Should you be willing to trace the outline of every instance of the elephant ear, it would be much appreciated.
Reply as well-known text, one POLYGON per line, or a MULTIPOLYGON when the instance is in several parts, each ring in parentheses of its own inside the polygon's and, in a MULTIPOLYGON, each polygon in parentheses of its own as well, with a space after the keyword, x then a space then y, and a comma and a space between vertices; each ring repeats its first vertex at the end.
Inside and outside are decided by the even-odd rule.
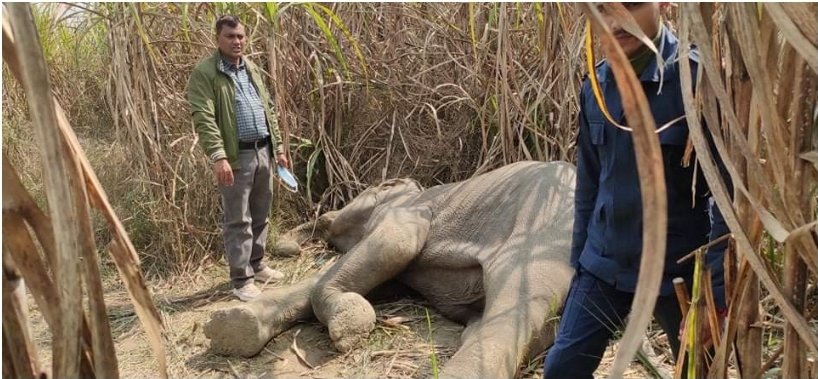
POLYGON ((344 253, 361 240, 365 231, 365 227, 368 223, 374 210, 378 205, 378 201, 374 187, 364 191, 343 208, 337 212, 334 218, 329 220, 327 242, 344 253))

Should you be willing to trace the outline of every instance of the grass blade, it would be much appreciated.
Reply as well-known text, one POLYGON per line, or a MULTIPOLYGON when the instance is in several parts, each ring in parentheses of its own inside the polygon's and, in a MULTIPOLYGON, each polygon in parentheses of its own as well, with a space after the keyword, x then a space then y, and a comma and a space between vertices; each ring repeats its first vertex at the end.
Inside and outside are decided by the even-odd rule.
POLYGON ((319 6, 312 3, 307 3, 302 6, 312 18, 312 20, 316 23, 326 39, 330 44, 335 54, 336 58, 341 65, 347 80, 351 80, 351 76, 348 64, 337 40, 334 36, 328 24, 315 9, 315 8, 319 6))
POLYGON ((764 3, 764 8, 771 17, 775 24, 784 36, 787 41, 807 62, 814 72, 818 73, 818 47, 809 41, 801 32, 794 20, 789 17, 783 8, 784 4, 771 2, 769 3, 764 3))
POLYGON ((341 19, 330 9, 316 2, 315 7, 323 11, 326 16, 330 18, 337 27, 340 28, 343 33, 347 38, 355 53, 358 58, 367 83, 369 82, 369 77, 366 60, 357 41, 352 35, 341 19))
POLYGON ((428 309, 425 309, 428 332, 428 342, 430 346, 430 353, 432 373, 432 377, 436 379, 439 378, 439 368, 433 335, 433 331, 432 327, 431 318, 428 309))

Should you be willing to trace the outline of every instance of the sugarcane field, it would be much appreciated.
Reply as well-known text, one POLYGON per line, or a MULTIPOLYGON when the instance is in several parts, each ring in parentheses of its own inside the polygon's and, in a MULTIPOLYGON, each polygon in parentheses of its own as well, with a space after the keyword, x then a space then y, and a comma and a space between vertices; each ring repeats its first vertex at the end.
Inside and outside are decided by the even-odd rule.
POLYGON ((6 2, 2 4, 3 317, 2 378, 711 378, 818 379, 818 3, 684 3, 222 2, 206 3, 6 2))

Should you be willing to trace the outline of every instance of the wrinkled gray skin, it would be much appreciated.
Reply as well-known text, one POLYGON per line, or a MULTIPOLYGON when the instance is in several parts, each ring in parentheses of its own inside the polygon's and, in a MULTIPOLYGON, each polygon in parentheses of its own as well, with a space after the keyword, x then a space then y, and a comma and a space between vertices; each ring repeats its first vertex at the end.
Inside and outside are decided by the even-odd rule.
POLYGON ((404 179, 391 180, 366 190, 341 210, 326 213, 317 220, 300 226, 281 237, 273 254, 286 255, 297 254, 300 243, 316 236, 325 240, 344 254, 339 261, 315 276, 292 286, 266 292, 252 302, 215 313, 204 329, 214 353, 249 357, 258 353, 269 340, 301 320, 314 316, 327 327, 337 349, 344 352, 361 345, 375 325, 375 312, 364 296, 396 281, 419 292, 444 316, 467 325, 462 335, 462 345, 442 369, 440 377, 513 378, 520 364, 537 355, 553 343, 557 314, 565 298, 573 272, 568 263, 573 220, 575 168, 569 163, 519 162, 461 182, 437 186, 424 191, 415 181, 404 179))

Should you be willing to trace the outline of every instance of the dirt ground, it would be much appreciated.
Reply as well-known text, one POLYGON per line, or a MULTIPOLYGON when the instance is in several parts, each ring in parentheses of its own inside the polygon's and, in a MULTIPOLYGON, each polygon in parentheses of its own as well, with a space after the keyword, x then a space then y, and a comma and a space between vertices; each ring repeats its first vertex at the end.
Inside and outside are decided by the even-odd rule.
MULTIPOLYGON (((314 320, 303 322, 271 340, 259 355, 250 359, 216 356, 209 352, 209 340, 204 336, 203 327, 214 311, 238 305, 239 301, 231 296, 226 265, 222 262, 200 269, 194 273, 160 281, 150 281, 149 285, 164 322, 164 342, 168 363, 169 376, 173 378, 350 378, 417 378, 433 376, 433 357, 441 367, 456 352, 463 327, 442 317, 421 300, 408 299, 374 305, 379 322, 365 346, 343 355, 335 350, 324 326, 314 320)), ((105 280, 106 298, 121 376, 125 378, 143 378, 158 377, 157 361, 150 347, 124 288, 114 275, 105 280)), ((333 259, 333 254, 319 247, 312 249, 295 258, 270 260, 268 264, 288 274, 283 283, 271 286, 281 286, 294 283, 316 272, 320 267, 333 259)), ((43 368, 50 367, 50 334, 32 299, 31 304, 33 336, 37 345, 43 368)), ((651 360, 667 378, 673 370, 668 363, 666 339, 660 332, 651 332, 649 341, 656 353, 651 360)), ((542 358, 522 368, 520 378, 542 378, 542 358)), ((616 344, 607 350, 596 376, 605 376, 613 360, 616 344)), ((641 365, 633 362, 625 377, 640 378, 653 376, 641 365)))

